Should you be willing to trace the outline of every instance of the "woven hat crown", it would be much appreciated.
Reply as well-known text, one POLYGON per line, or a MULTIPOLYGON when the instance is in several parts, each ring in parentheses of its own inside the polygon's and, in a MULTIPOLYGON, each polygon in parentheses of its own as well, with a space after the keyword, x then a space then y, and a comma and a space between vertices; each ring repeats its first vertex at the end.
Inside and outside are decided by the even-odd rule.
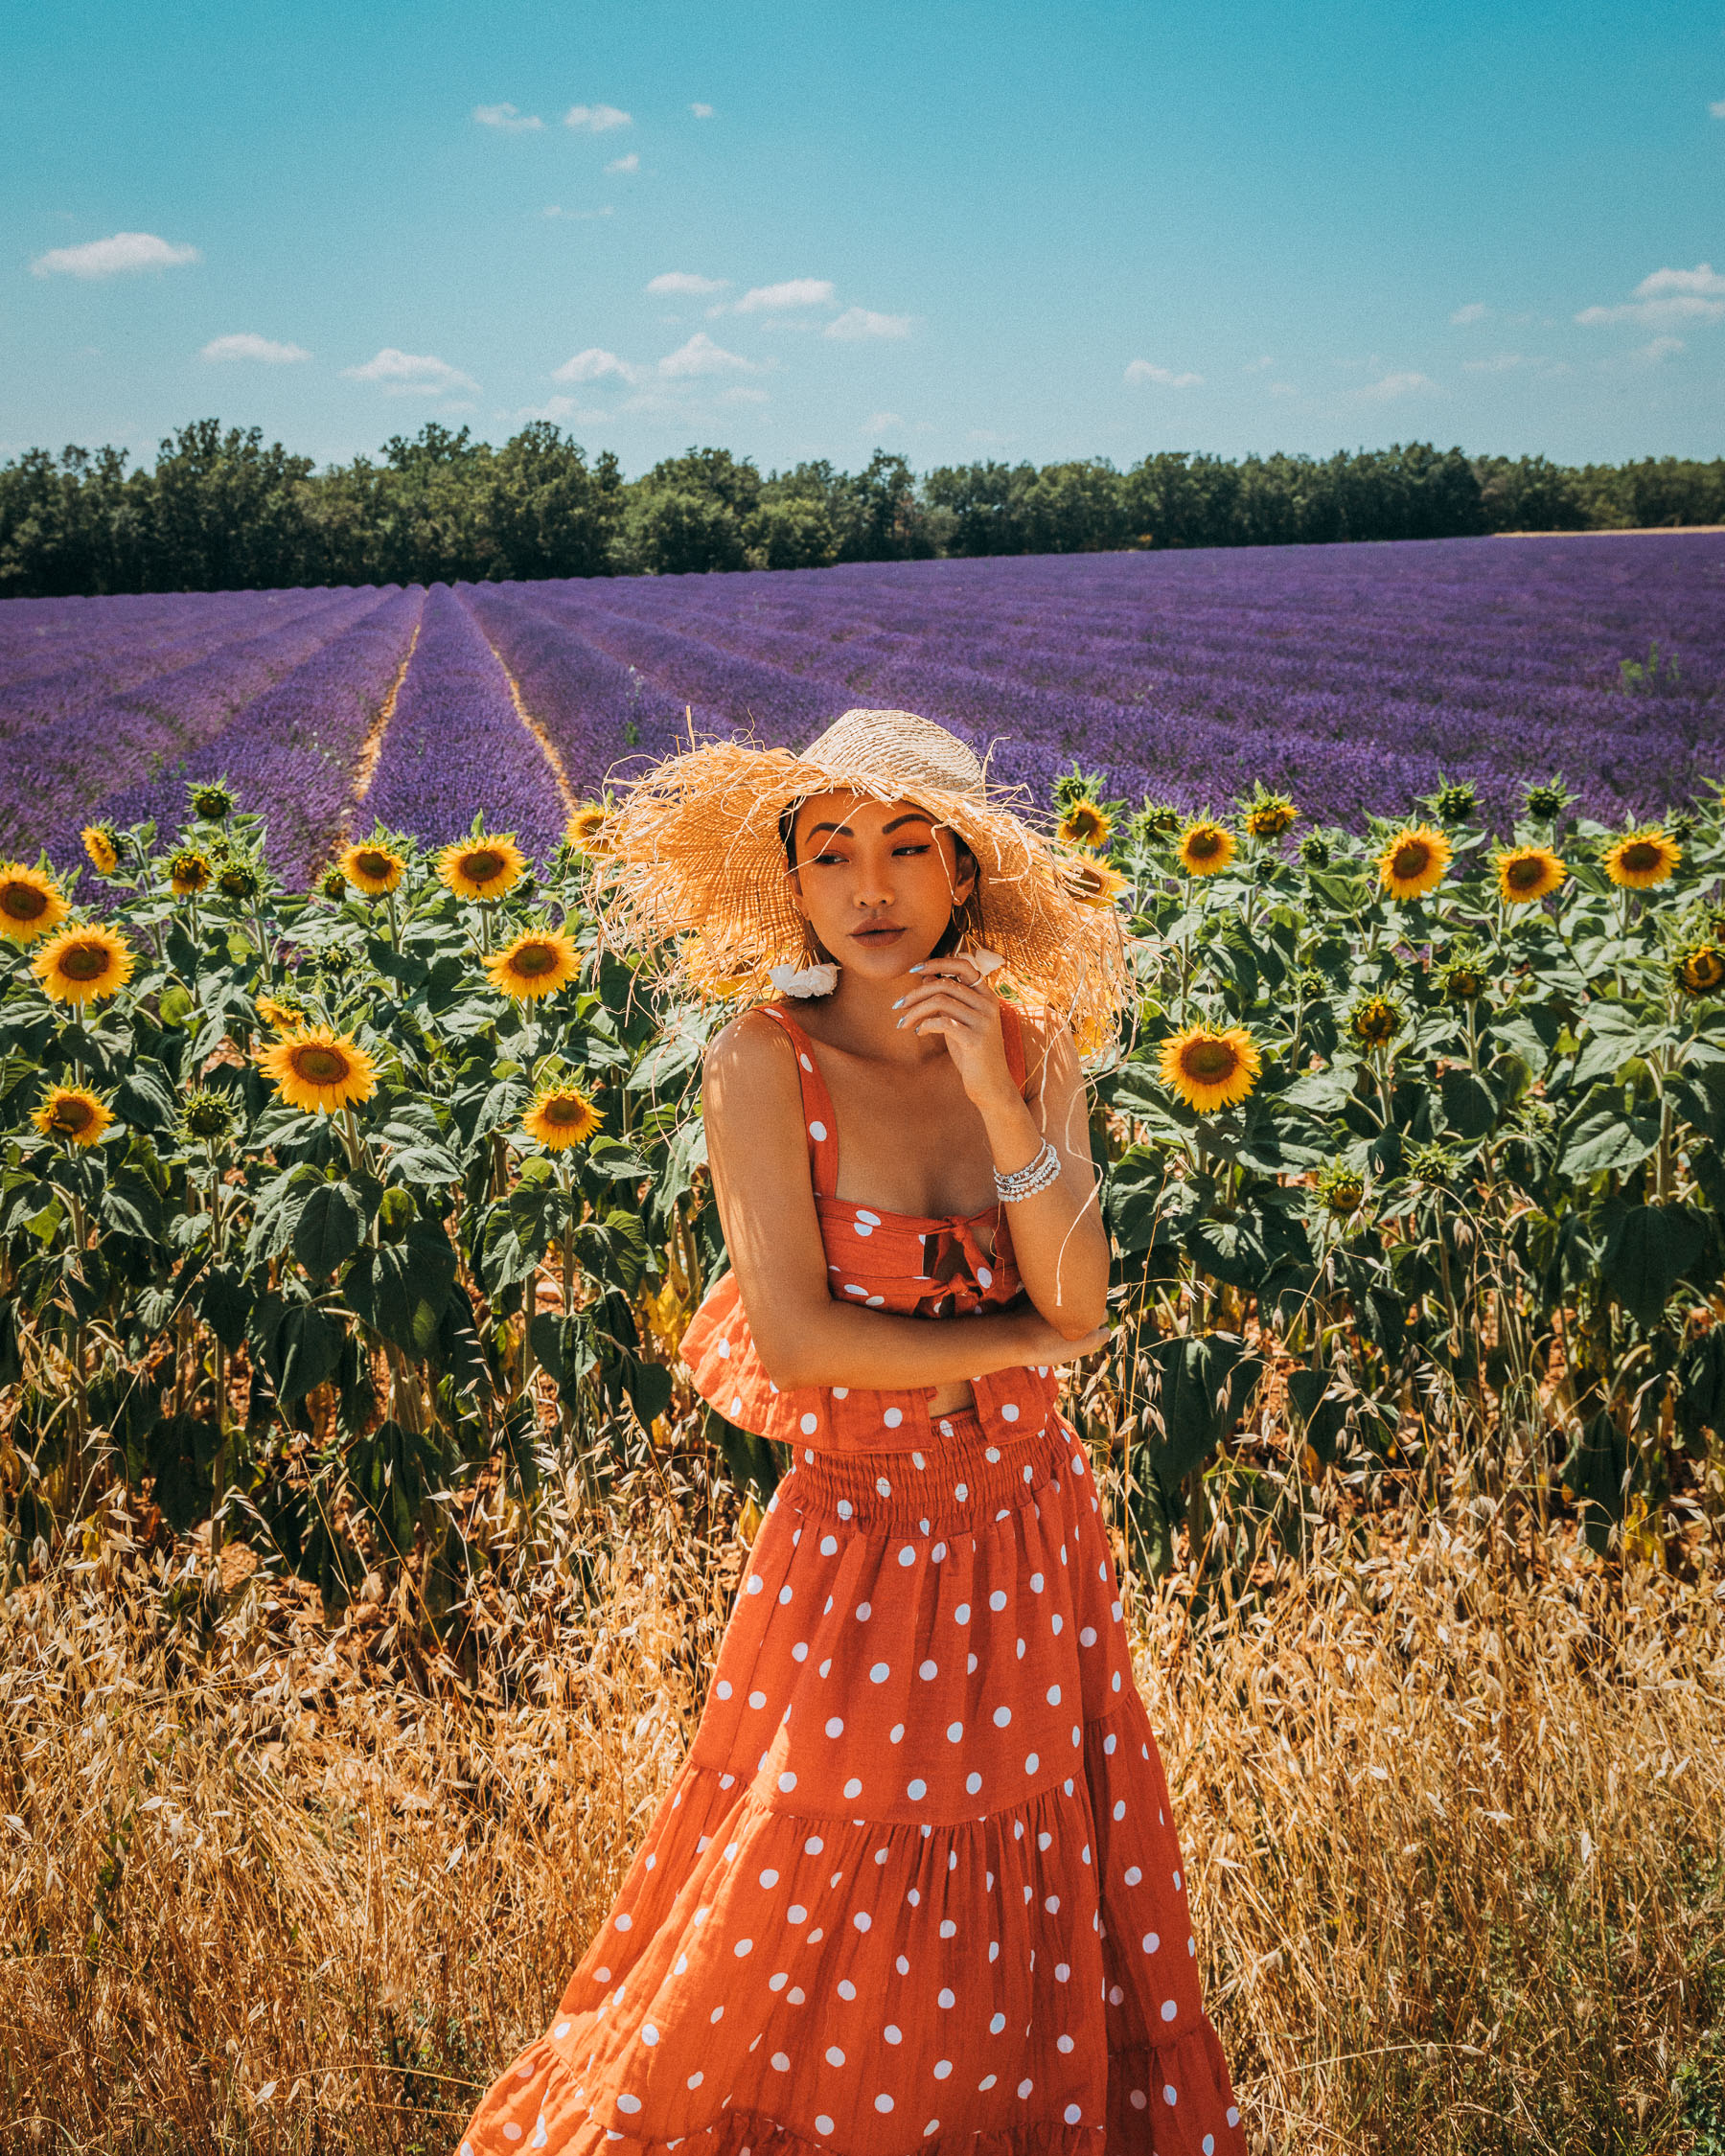
POLYGON ((885 793, 908 798, 923 791, 984 797, 984 768, 972 748, 942 726, 909 711, 857 708, 845 712, 801 751, 799 760, 844 783, 868 782, 885 793))

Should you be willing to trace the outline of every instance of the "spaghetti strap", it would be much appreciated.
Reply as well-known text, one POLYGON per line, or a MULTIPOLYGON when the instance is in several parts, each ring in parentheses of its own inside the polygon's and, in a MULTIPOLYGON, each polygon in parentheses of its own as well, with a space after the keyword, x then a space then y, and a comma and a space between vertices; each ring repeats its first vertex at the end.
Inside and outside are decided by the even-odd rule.
POLYGON ((809 1036, 781 1003, 759 1006, 784 1029, 796 1053, 803 1116, 808 1142, 815 1197, 836 1196, 838 1174, 838 1145, 836 1116, 828 1088, 816 1061, 809 1036))

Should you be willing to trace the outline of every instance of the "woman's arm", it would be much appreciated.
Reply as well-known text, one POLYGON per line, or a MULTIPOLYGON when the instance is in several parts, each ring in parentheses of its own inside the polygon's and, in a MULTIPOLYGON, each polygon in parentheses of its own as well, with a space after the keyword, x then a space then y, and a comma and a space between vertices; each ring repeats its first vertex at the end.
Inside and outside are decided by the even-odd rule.
POLYGON ((1088 1132, 1088 1110, 1082 1067, 1067 1028, 1047 1037, 1023 1020, 1034 1102, 1027 1104, 1013 1082, 1005 1058, 999 999, 965 956, 927 960, 918 970, 921 984, 908 996, 902 1023, 944 1035, 968 1094, 983 1118, 996 1169, 1003 1175, 1030 1164, 1046 1138, 1061 1156, 1062 1173, 1051 1184, 1007 1207, 1019 1273, 1031 1301, 1052 1329, 1071 1343, 1106 1325, 1110 1250, 1099 1208, 1088 1132))
POLYGON ((828 1291, 825 1252, 810 1182, 798 1081, 791 1043, 772 1021, 752 1012, 733 1021, 710 1044, 703 1065, 703 1102, 711 1173, 728 1250, 757 1352, 770 1379, 783 1389, 833 1385, 898 1390, 967 1380, 1011 1366, 1066 1362, 1101 1344, 1106 1332, 1084 1327, 1082 1335, 1049 1325, 1037 1308, 941 1321, 891 1315, 837 1302, 828 1291))

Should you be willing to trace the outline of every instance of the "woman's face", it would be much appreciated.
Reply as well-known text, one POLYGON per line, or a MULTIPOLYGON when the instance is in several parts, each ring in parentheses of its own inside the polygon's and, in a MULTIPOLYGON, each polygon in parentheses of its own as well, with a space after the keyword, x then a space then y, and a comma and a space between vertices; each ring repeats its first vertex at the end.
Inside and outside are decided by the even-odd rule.
POLYGON ((976 880, 973 866, 959 870, 953 832, 908 801, 886 803, 857 794, 837 792, 812 797, 798 809, 794 826, 795 865, 791 886, 820 945, 840 963, 869 978, 891 979, 930 954, 947 928, 954 908, 967 898, 976 880))

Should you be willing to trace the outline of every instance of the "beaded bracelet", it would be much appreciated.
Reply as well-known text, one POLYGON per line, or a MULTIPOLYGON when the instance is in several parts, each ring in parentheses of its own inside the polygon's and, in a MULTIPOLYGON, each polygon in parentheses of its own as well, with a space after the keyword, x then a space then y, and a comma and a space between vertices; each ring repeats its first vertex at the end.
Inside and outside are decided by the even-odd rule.
POLYGON ((1028 1165, 1003 1175, 997 1169, 993 1172, 998 1198, 1004 1203, 1014 1203, 1029 1198, 1049 1186, 1062 1173, 1063 1164, 1059 1154, 1051 1142, 1046 1141, 1028 1165))

